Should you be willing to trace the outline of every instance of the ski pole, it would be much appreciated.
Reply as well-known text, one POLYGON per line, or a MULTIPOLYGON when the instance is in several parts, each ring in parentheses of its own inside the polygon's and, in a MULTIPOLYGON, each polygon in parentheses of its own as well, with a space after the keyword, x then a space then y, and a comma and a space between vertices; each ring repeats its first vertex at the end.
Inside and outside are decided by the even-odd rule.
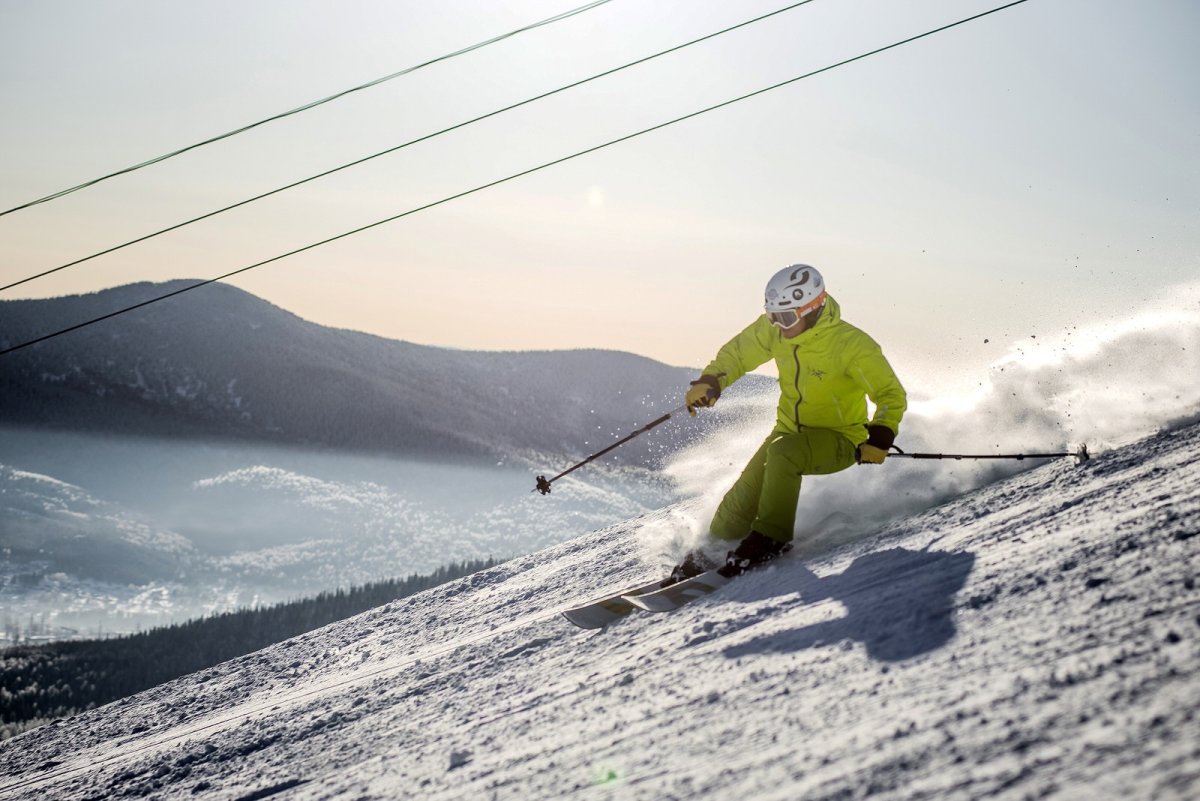
POLYGON ((686 410, 687 404, 671 411, 652 421, 638 430, 565 470, 552 478, 548 479, 541 475, 536 477, 537 484, 535 490, 544 495, 550 494, 552 483, 642 434, 667 421, 674 415, 686 410))
POLYGON ((1074 457, 1079 465, 1091 458, 1086 445, 1081 445, 1077 451, 1072 453, 1039 453, 988 455, 951 454, 929 453, 907 453, 894 444, 890 446, 898 452, 889 455, 893 458, 932 459, 952 459, 956 460, 969 459, 1005 459, 1020 460, 1038 458, 1074 457))

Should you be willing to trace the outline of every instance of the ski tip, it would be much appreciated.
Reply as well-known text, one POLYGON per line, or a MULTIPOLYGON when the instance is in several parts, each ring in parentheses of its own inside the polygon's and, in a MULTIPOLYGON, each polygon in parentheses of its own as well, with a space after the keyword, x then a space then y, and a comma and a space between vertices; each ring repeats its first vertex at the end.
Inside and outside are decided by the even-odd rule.
POLYGON ((618 618, 613 618, 606 620, 601 620, 576 613, 575 610, 568 610, 561 613, 564 618, 571 623, 576 626, 583 629, 594 630, 602 628, 608 624, 612 620, 618 618))

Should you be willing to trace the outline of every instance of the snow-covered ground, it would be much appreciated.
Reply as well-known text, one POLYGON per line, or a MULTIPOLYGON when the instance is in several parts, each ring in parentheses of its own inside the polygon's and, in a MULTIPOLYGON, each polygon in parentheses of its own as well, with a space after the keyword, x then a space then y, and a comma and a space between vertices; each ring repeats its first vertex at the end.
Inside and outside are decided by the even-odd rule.
POLYGON ((1200 425, 1193 424, 1101 455, 1080 467, 1060 459, 890 524, 871 537, 832 548, 800 551, 672 614, 632 616, 597 633, 575 629, 557 614, 568 605, 651 577, 665 559, 671 531, 699 510, 678 505, 638 517, 0 744, 0 798, 429 799, 670 799, 1037 798, 1188 799, 1200 796, 1200 594, 1196 587, 1200 525, 1200 425))

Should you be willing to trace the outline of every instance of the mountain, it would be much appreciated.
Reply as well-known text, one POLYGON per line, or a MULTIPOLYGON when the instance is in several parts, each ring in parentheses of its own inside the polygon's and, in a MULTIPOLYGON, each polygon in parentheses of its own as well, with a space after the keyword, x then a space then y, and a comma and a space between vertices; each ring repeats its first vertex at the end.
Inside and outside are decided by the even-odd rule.
MULTIPOLYGON (((599 350, 525 353, 471 352, 423 346, 315 325, 234 287, 216 284, 0 357, 0 603, 4 617, 22 621, 48 616, 53 631, 133 629, 248 603, 281 600, 460 561, 532 552, 609 522, 660 507, 676 497, 657 469, 681 447, 743 416, 746 405, 727 401, 713 414, 670 421, 560 483, 552 499, 530 494, 536 473, 552 475, 675 407, 693 372, 626 353, 599 350)), ((178 281, 120 287, 89 295, 30 301, 0 301, 0 344, 10 345, 187 286, 178 281)), ((738 389, 747 395, 771 380, 752 376, 738 389)))
MULTIPOLYGON (((596 350, 560 352, 472 352, 424 346, 313 324, 232 286, 213 284, 0 358, 0 420, 16 425, 177 437, 218 437, 388 453, 475 459, 520 453, 587 454, 676 405, 694 370, 670 367, 629 353, 596 350)), ((160 284, 140 283, 89 294, 44 300, 0 301, 0 347, 6 347, 195 283, 183 280, 160 284)), ((634 442, 614 458, 652 460, 685 440, 683 430, 668 423, 650 442, 634 442)), ((754 376, 748 385, 768 382, 754 376)))
POLYGON ((1185 799, 1200 796, 1200 648, 1197 534, 1200 530, 1200 425, 1192 424, 1095 457, 1078 467, 1064 460, 1038 467, 890 524, 869 537, 828 550, 798 551, 672 614, 632 616, 597 633, 574 629, 558 615, 564 607, 659 574, 674 555, 663 551, 682 509, 668 507, 360 615, 0 744, 0 798, 312 799, 316 798, 529 799, 593 798, 914 799, 1043 798, 1185 799))

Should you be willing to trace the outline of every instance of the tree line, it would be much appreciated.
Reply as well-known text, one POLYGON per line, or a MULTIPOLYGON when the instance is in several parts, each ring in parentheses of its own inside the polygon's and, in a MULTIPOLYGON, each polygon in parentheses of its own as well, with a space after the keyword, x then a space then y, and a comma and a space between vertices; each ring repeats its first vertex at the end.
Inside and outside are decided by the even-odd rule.
POLYGON ((408 577, 323 593, 315 597, 259 608, 234 611, 120 637, 13 647, 0 651, 0 740, 55 720, 97 707, 385 604, 496 565, 496 559, 455 562, 426 575, 412 574, 408 577))

